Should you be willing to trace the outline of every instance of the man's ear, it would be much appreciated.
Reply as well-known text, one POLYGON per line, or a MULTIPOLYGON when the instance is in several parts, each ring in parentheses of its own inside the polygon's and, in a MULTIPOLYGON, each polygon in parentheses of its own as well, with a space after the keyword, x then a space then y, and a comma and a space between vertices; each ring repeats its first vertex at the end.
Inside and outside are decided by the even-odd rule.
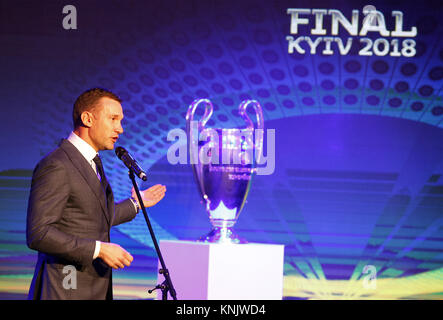
POLYGON ((81 115, 81 119, 83 124, 83 126, 90 128, 92 126, 93 120, 93 115, 92 113, 88 111, 83 111, 81 115))

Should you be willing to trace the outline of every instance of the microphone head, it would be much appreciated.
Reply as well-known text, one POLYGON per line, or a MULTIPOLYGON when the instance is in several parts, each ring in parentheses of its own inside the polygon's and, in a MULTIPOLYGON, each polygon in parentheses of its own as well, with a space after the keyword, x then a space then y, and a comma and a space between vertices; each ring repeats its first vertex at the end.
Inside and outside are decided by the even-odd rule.
POLYGON ((126 149, 124 149, 124 148, 120 146, 116 148, 115 151, 116 154, 119 159, 121 159, 122 156, 126 153, 127 153, 126 149))

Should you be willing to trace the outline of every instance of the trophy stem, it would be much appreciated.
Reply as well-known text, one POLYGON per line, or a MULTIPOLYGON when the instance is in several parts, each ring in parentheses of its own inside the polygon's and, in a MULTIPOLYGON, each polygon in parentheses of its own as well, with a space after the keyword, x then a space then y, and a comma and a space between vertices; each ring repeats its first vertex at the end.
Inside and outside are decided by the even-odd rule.
POLYGON ((211 232, 206 235, 201 237, 198 241, 210 243, 229 244, 244 244, 248 243, 245 239, 240 237, 233 232, 232 227, 228 227, 224 226, 225 227, 214 227, 211 231, 211 232))

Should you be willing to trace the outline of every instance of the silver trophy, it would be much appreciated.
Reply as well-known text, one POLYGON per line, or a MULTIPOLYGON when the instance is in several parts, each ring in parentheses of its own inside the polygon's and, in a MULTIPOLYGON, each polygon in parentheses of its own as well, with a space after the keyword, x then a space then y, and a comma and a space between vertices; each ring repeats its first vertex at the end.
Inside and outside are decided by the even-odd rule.
POLYGON ((263 135, 264 123, 262 109, 259 103, 254 100, 244 100, 239 107, 239 114, 246 123, 246 128, 239 129, 235 128, 226 129, 205 127, 213 112, 213 105, 209 99, 197 99, 190 106, 186 116, 188 144, 188 149, 195 178, 206 210, 213 228, 210 233, 200 238, 199 241, 214 243, 248 243, 245 239, 239 237, 233 232, 233 228, 246 201, 251 184, 251 179, 262 156, 263 148, 263 135), (257 129, 245 111, 249 106, 253 107, 256 115, 257 129), (199 121, 194 120, 195 112, 202 103, 206 108, 203 116, 199 121))

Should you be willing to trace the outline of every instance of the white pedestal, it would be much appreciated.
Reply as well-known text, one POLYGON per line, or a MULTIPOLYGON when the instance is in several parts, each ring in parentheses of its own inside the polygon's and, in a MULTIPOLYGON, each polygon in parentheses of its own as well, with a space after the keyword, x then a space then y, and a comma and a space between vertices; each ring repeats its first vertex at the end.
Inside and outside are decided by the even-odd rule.
MULTIPOLYGON (((181 241, 161 240, 160 247, 165 263, 168 269, 179 300, 281 300, 283 291, 283 279, 284 245, 256 244, 212 244, 189 241, 181 241)), ((158 284, 164 281, 163 275, 158 275, 158 284)), ((161 292, 159 291, 158 296, 161 300, 161 292)))

